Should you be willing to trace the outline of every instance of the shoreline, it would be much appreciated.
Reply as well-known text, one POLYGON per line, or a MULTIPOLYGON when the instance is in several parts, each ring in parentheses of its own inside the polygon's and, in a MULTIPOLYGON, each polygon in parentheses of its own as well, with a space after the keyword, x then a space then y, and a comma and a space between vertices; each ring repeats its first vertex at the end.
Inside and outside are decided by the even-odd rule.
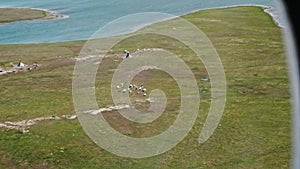
MULTIPOLYGON (((150 26, 154 24, 166 21, 180 17, 197 12, 205 10, 216 9, 223 9, 235 7, 249 7, 253 6, 262 8, 264 12, 270 16, 278 27, 282 28, 286 27, 281 22, 280 24, 278 13, 275 8, 276 7, 263 5, 249 4, 244 4, 242 5, 233 5, 217 7, 209 8, 204 8, 195 10, 185 13, 178 15, 172 15, 172 17, 168 18, 163 18, 157 21, 150 23, 142 23, 132 28, 130 28, 130 30, 125 33, 121 34, 122 35, 136 32, 148 26, 150 26)), ((65 15, 61 14, 56 11, 48 9, 35 8, 26 8, 28 9, 34 9, 44 11, 50 15, 44 18, 29 20, 13 21, 16 22, 37 21, 45 21, 49 19, 66 19, 70 17, 69 15, 65 15)), ((89 38, 85 39, 78 39, 62 41, 44 42, 21 43, 0 43, 0 45, 17 44, 28 44, 49 43, 69 42, 76 41, 87 41, 96 38, 93 38, 93 33, 89 38)), ((9 24, 14 22, 9 22, 7 23, 0 23, 0 27, 1 25, 2 24, 9 24)), ((15 8, 25 8, 27 7, 12 7, 15 8)), ((109 35, 112 36, 118 36, 119 34, 117 35, 109 35)), ((10 7, 5 7, 8 8, 10 7)), ((98 38, 100 37, 95 37, 98 38)))
MULTIPOLYGON (((173 15, 169 17, 171 18, 163 18, 155 22, 151 23, 144 23, 134 27, 130 29, 131 30, 121 35, 129 34, 130 33, 134 33, 148 26, 162 22, 163 22, 185 16, 186 15, 195 13, 201 11, 205 10, 218 9, 223 9, 237 7, 258 7, 262 8, 264 12, 270 16, 274 22, 279 28, 283 28, 285 27, 279 20, 276 9, 272 6, 260 5, 250 4, 247 4, 243 5, 235 5, 219 7, 209 8, 204 8, 196 10, 186 13, 184 13, 180 15, 176 15, 168 14, 169 15, 173 15)), ((90 37, 87 39, 80 39, 82 40, 86 40, 86 41, 94 39, 100 37, 94 37, 96 38, 90 37)), ((115 36, 119 36, 119 34, 117 35, 112 35, 115 36)), ((132 15, 134 15, 133 13, 132 15)), ((113 20, 112 22, 114 22, 113 20)), ((68 40, 67 42, 69 42, 68 40)))
POLYGON ((267 6, 264 8, 264 12, 270 15, 275 23, 281 28, 285 28, 287 26, 285 25, 284 24, 280 22, 279 15, 275 8, 270 6, 267 6))
POLYGON ((38 8, 21 7, 0 7, 0 9, 24 9, 37 10, 45 12, 45 16, 40 18, 32 19, 28 19, 12 21, 0 23, 0 26, 3 25, 9 24, 17 22, 21 22, 36 21, 40 21, 52 19, 66 19, 70 17, 69 15, 60 14, 59 12, 53 10, 38 8))
POLYGON ((54 10, 47 9, 33 8, 28 8, 31 9, 35 9, 44 11, 50 14, 50 16, 54 16, 54 18, 49 18, 52 19, 66 19, 70 17, 69 15, 65 15, 58 12, 54 10))
POLYGON ((252 6, 257 7, 261 7, 264 11, 266 13, 271 16, 273 20, 276 24, 277 25, 281 28, 284 28, 284 26, 281 22, 280 24, 278 13, 276 10, 276 8, 272 6, 261 5, 253 4, 245 4, 241 5, 231 5, 218 7, 208 8, 204 8, 192 11, 188 13, 185 13, 179 16, 182 16, 193 13, 204 10, 217 9, 223 9, 235 7, 250 7, 252 6))

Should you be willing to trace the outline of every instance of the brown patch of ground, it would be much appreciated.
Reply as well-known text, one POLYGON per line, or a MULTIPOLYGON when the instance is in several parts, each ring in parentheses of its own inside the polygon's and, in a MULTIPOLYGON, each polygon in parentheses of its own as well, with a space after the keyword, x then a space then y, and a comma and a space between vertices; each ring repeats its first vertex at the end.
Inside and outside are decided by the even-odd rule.
POLYGON ((13 161, 4 151, 0 150, 0 168, 3 168, 16 169, 17 167, 15 163, 13 161))
POLYGON ((126 135, 130 135, 134 133, 134 131, 129 121, 121 115, 116 111, 111 111, 113 112, 102 113, 103 116, 110 125, 116 130, 126 135))

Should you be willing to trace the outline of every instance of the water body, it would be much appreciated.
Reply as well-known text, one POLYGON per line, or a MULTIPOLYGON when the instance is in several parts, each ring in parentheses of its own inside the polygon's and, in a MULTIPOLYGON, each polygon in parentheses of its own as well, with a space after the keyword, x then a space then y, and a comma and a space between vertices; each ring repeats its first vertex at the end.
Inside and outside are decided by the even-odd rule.
MULTIPOLYGON (((86 40, 96 31, 100 28, 118 18, 132 14, 146 12, 158 12, 170 14, 178 16, 202 9, 241 5, 259 5, 276 7, 273 0, 189 0, 136 0, 112 0, 108 1, 78 0, 53 0, 49 1, 31 0, 0 0, 0 7, 22 7, 44 9, 56 12, 68 17, 62 19, 23 21, 0 25, 0 44, 24 44, 31 43, 54 42, 60 42, 76 40, 86 40)), ((150 18, 145 21, 140 21, 141 26, 161 20, 166 18, 150 18)), ((129 25, 123 25, 129 29, 131 29, 129 25)))

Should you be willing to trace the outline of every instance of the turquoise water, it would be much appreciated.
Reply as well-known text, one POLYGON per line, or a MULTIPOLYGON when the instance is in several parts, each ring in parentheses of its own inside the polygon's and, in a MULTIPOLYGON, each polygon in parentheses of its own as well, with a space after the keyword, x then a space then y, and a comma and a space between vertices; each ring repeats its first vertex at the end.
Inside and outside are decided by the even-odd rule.
MULTIPOLYGON (((190 0, 114 0, 106 1, 102 0, 98 1, 88 0, 53 0, 49 1, 31 0, 0 0, 0 7, 24 7, 44 9, 56 12, 65 16, 68 16, 63 19, 41 20, 16 22, 8 24, 4 24, 0 25, 0 44, 17 44, 30 43, 53 42, 58 42, 76 40, 84 40, 89 38, 95 31, 112 21, 121 17, 132 14, 144 12, 160 12, 175 15, 182 15, 197 10, 203 9, 237 5, 243 5, 250 4, 255 5, 274 6, 273 0, 190 0)), ((150 22, 155 22, 160 20, 163 18, 154 18, 147 21, 150 22)), ((141 21, 141 25, 149 24, 148 23, 141 21)), ((126 26, 130 29, 130 25, 126 26)))

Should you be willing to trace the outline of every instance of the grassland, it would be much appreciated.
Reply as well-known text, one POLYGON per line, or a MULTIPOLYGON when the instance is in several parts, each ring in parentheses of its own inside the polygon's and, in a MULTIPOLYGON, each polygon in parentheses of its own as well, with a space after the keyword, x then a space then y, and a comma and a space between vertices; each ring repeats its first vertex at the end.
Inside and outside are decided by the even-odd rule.
POLYGON ((50 13, 42 10, 25 8, 0 8, 0 23, 5 23, 18 21, 27 20, 41 19, 45 18, 49 18, 51 17, 50 13))
MULTIPOLYGON (((21 134, 14 130, 0 130, 0 168, 129 168, 150 168, 238 168, 262 168, 290 168, 291 152, 291 112, 289 88, 286 60, 282 38, 281 30, 267 14, 259 7, 231 7, 233 8, 204 10, 183 16, 203 31, 210 39, 217 50, 224 66, 227 80, 227 101, 225 110, 219 126, 210 139, 202 145, 197 142, 210 105, 210 83, 201 81, 200 77, 207 77, 205 67, 194 55, 191 51, 179 42, 171 38, 150 34, 143 36, 134 36, 117 44, 103 61, 100 67, 96 82, 96 94, 100 107, 113 103, 109 92, 102 92, 109 88, 113 71, 121 61, 114 61, 116 55, 120 55, 125 48, 131 51, 146 48, 164 48, 180 56, 189 66, 197 79, 201 100, 199 115, 195 124, 188 136, 173 149, 158 156, 142 159, 134 159, 115 156, 94 144, 85 133, 77 120, 46 121, 32 127, 29 133, 21 134)), ((85 41, 74 42, 15 45, 0 45, 0 67, 8 67, 12 61, 17 63, 20 59, 27 64, 38 63, 42 66, 38 70, 25 73, 0 75, 0 122, 8 121, 14 121, 52 115, 75 114, 72 101, 72 75, 75 62, 73 58, 78 56, 85 41)), ((175 81, 167 74, 157 70, 143 72, 134 78, 134 83, 138 84, 142 83, 150 89, 160 88, 165 91, 169 99, 166 110, 160 118, 151 123, 142 125, 130 122, 123 118, 116 112, 103 113, 105 117, 114 128, 127 135, 134 137, 145 137, 157 134, 165 130, 175 119, 180 101, 179 88, 173 85, 175 81)), ((137 104, 138 109, 146 109, 148 104, 137 104)))

